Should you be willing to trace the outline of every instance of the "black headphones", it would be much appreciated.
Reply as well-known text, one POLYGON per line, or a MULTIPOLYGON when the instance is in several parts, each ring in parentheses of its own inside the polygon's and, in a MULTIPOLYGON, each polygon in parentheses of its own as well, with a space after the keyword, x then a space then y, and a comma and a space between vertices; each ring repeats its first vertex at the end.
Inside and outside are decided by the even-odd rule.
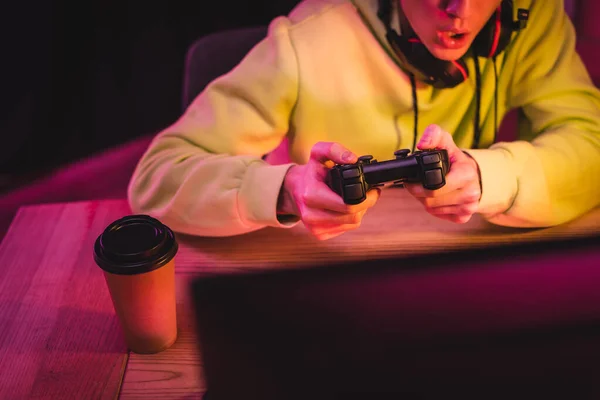
MULTIPOLYGON (((385 26, 387 40, 394 51, 401 61, 403 66, 419 80, 431 85, 436 88, 453 88, 468 78, 468 70, 463 59, 452 61, 446 61, 435 58, 416 36, 407 19, 400 12, 400 24, 403 34, 399 35, 391 26, 392 2, 397 0, 379 0, 378 16, 385 26)), ((526 27, 529 16, 528 10, 519 8, 517 21, 513 21, 513 0, 503 0, 501 4, 479 33, 473 42, 471 48, 474 55, 482 57, 493 58, 503 51, 510 42, 512 33, 526 27)))

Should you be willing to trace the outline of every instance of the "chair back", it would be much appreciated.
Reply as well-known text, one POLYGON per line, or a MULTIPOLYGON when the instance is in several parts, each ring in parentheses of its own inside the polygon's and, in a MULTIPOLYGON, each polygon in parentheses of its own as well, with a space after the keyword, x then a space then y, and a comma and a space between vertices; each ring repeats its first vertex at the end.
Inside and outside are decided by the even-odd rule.
POLYGON ((187 52, 183 75, 184 79, 183 86, 182 107, 184 111, 210 82, 233 69, 254 46, 267 35, 267 26, 256 26, 215 32, 202 37, 192 44, 187 52))

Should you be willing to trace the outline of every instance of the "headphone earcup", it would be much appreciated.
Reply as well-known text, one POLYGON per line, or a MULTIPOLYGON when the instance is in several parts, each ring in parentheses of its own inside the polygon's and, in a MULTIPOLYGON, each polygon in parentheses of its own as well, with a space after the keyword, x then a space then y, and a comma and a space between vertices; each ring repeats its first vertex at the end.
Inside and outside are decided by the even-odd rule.
POLYGON ((510 43, 512 34, 514 30, 513 25, 513 0, 503 0, 501 4, 477 36, 473 42, 472 48, 477 56, 490 58, 494 57, 501 53, 510 43))

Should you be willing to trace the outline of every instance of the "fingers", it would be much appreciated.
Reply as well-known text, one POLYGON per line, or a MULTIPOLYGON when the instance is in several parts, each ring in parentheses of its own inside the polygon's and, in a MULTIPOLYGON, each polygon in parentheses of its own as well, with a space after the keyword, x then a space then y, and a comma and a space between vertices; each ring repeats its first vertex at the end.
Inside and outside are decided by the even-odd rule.
MULTIPOLYGON (((380 195, 380 189, 373 189, 367 193, 367 197, 365 201, 358 205, 347 205, 343 203, 344 212, 340 212, 324 209, 322 203, 310 203, 318 200, 312 199, 305 203, 305 208, 301 210, 301 217, 304 224, 309 231, 316 237, 321 240, 327 240, 348 231, 356 229, 361 225, 362 220, 368 209, 376 203, 380 195), (316 204, 310 208, 309 204, 316 204)), ((334 195, 341 199, 334 192, 334 195)))
POLYGON ((312 147, 311 152, 310 159, 319 163, 324 164, 329 161, 331 161, 337 164, 348 164, 357 162, 358 157, 345 147, 337 143, 331 142, 318 142, 312 147))
POLYGON ((441 129, 438 125, 432 124, 426 128, 417 146, 420 150, 431 149, 445 149, 448 153, 450 163, 452 164, 466 156, 455 144, 451 134, 441 129))
POLYGON ((306 187, 303 193, 301 193, 299 201, 309 208, 314 209, 319 209, 333 211, 339 213, 346 213, 350 214, 358 212, 361 209, 353 209, 352 207, 345 204, 340 196, 336 193, 324 182, 315 182, 312 186, 306 187))
POLYGON ((437 217, 442 217, 447 216, 456 217, 463 220, 460 222, 467 222, 473 214, 474 214, 478 211, 479 203, 478 201, 462 202, 459 201, 452 205, 430 206, 427 202, 432 199, 420 199, 419 201, 423 204, 427 212, 437 217))
POLYGON ((404 185, 409 192, 415 197, 420 198, 438 198, 447 196, 449 194, 461 189, 469 187, 470 188, 469 193, 465 194, 469 197, 476 197, 478 200, 481 194, 479 185, 472 185, 472 183, 479 180, 477 169, 472 166, 469 158, 468 162, 459 162, 453 165, 450 171, 446 176, 446 185, 437 190, 427 190, 419 183, 407 183, 404 185))
POLYGON ((313 235, 318 239, 323 241, 331 239, 349 231, 357 229, 361 225, 359 224, 355 225, 341 225, 334 229, 327 231, 317 232, 313 232, 313 235))
POLYGON ((349 205, 344 203, 342 197, 331 189, 325 182, 325 179, 328 169, 322 165, 316 165, 311 166, 313 177, 311 184, 305 186, 303 192, 298 196, 303 203, 312 208, 319 208, 334 211, 341 213, 356 213, 362 210, 372 207, 376 202, 380 194, 380 189, 376 188, 367 192, 366 200, 359 204, 355 205, 349 205))
POLYGON ((353 223, 356 221, 346 220, 340 217, 358 215, 375 205, 380 195, 380 189, 374 189, 367 192, 366 200, 359 204, 355 205, 351 205, 345 204, 340 196, 334 192, 326 185, 323 183, 312 186, 312 190, 303 193, 301 203, 305 206, 304 210, 313 210, 322 217, 321 222, 326 222, 327 218, 330 218, 338 223, 353 223))
POLYGON ((471 182, 465 187, 446 194, 442 196, 430 197, 417 197, 417 199, 425 208, 427 212, 439 218, 451 221, 457 223, 466 223, 471 219, 472 215, 478 212, 479 205, 480 191, 478 182, 471 182))
POLYGON ((449 221, 454 223, 461 224, 467 223, 472 217, 472 215, 465 215, 445 214, 441 214, 439 215, 434 215, 438 218, 449 221))
POLYGON ((359 222, 346 224, 318 225, 311 225, 307 226, 308 228, 315 237, 320 240, 327 240, 340 235, 344 233, 349 231, 354 230, 360 227, 362 218, 366 212, 366 210, 360 213, 363 214, 359 216, 359 222))
POLYGON ((424 206, 427 212, 439 218, 457 223, 467 223, 478 210, 481 193, 481 188, 479 176, 479 171, 476 161, 462 152, 455 144, 451 135, 436 125, 429 125, 418 144, 418 149, 444 149, 448 151, 449 160, 451 165, 450 170, 446 176, 446 185, 437 190, 427 190, 419 183, 408 183, 403 186, 424 206))
POLYGON ((470 202, 472 203, 467 203, 449 206, 444 206, 438 207, 428 208, 428 212, 429 212, 433 215, 439 216, 440 215, 451 215, 461 217, 469 217, 476 213, 478 209, 478 202, 470 202))
POLYGON ((457 190, 446 195, 442 197, 424 197, 418 198, 421 202, 428 210, 431 209, 438 208, 446 206, 456 206, 464 204, 469 204, 473 203, 478 204, 479 196, 479 191, 475 189, 470 190, 457 190))
POLYGON ((381 196, 381 189, 377 188, 372 188, 374 189, 369 190, 366 195, 366 200, 360 204, 366 208, 364 209, 367 209, 373 207, 381 196))
POLYGON ((306 166, 303 185, 297 185, 294 196, 302 221, 309 231, 319 239, 324 240, 332 238, 350 230, 358 228, 366 211, 376 203, 380 194, 380 189, 368 191, 365 202, 355 205, 345 204, 340 196, 327 186, 326 179, 328 168, 333 166, 332 164, 345 164, 357 162, 358 157, 345 147, 337 143, 329 142, 318 142, 312 148, 308 165, 306 166))
POLYGON ((305 225, 313 226, 328 227, 328 228, 340 225, 350 224, 351 225, 360 224, 362 217, 366 211, 365 210, 355 213, 342 213, 326 210, 310 208, 306 208, 305 210, 301 210, 302 216, 302 220, 305 225))

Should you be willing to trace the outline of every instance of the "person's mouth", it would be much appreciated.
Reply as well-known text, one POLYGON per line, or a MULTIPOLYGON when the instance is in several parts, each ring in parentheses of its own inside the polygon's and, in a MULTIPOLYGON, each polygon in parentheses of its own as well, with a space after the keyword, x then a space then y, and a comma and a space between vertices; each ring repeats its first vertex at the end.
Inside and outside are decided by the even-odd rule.
POLYGON ((470 32, 465 30, 454 30, 438 30, 437 33, 438 44, 442 47, 446 49, 452 50, 461 49, 467 45, 470 34, 470 32))

